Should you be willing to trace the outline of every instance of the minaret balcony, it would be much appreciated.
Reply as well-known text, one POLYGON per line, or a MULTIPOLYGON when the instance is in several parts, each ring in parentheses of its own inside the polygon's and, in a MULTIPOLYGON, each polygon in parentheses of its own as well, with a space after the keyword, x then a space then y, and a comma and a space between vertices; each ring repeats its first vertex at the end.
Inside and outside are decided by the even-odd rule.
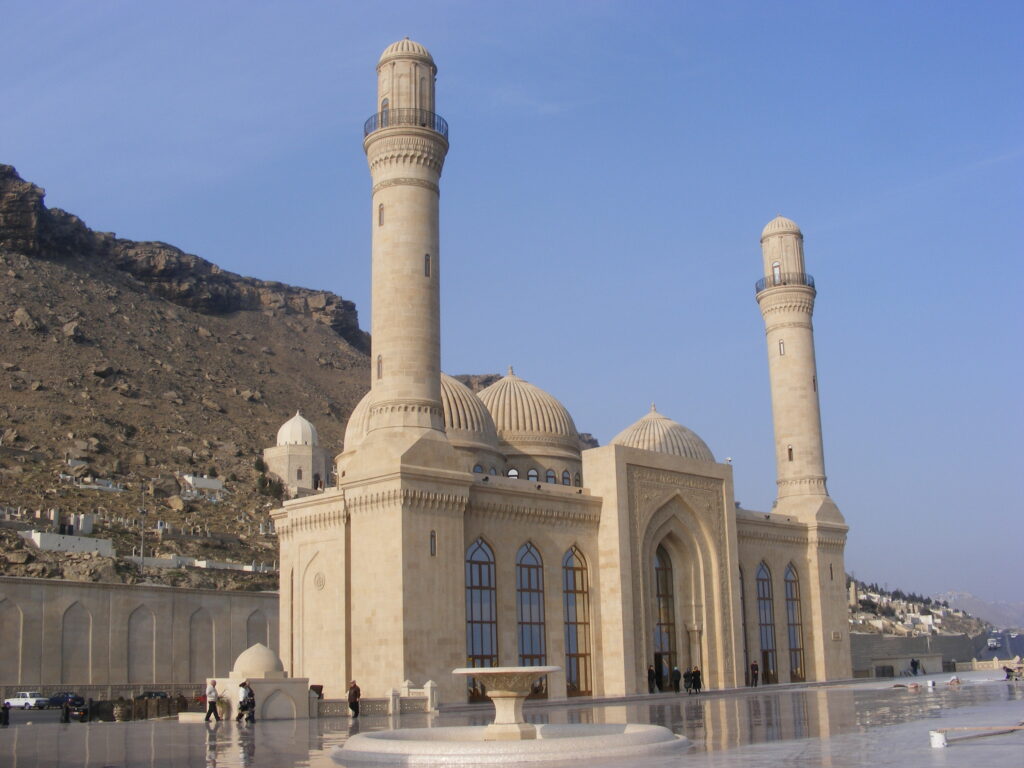
POLYGON ((368 118, 364 125, 364 138, 375 131, 388 128, 410 126, 426 128, 441 134, 447 141, 448 135, 448 124, 441 116, 428 110, 413 108, 396 108, 376 113, 368 118))
POLYGON ((811 275, 806 273, 785 272, 783 273, 777 273, 764 277, 758 281, 755 286, 755 295, 758 295, 767 289, 790 285, 794 285, 807 286, 811 288, 815 287, 814 279, 811 275))

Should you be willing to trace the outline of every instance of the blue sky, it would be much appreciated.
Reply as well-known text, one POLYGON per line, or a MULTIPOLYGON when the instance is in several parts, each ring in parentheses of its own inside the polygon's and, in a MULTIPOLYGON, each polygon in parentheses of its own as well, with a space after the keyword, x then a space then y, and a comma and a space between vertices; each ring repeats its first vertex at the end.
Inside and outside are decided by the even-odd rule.
POLYGON ((503 372, 508 367, 563 400, 580 428, 607 442, 656 402, 660 411, 697 431, 720 459, 733 457, 737 497, 747 508, 768 509, 774 496, 774 460, 763 326, 752 289, 760 274, 759 231, 778 212, 796 220, 804 231, 808 269, 817 280, 816 337, 830 491, 851 525, 846 568, 866 580, 928 593, 959 587, 991 599, 1020 600, 1022 322, 1024 175, 1024 4, 1017 2, 788 3, 590 2, 31 2, 0 0, 0 25, 5 30, 0 87, 0 159, 48 190, 47 201, 124 238, 164 240, 237 273, 335 291, 358 303, 363 327, 369 328, 370 181, 361 145, 361 125, 374 109, 374 66, 382 48, 407 35, 429 47, 439 66, 437 108, 451 125, 451 148, 442 181, 443 361, 448 373, 503 372))

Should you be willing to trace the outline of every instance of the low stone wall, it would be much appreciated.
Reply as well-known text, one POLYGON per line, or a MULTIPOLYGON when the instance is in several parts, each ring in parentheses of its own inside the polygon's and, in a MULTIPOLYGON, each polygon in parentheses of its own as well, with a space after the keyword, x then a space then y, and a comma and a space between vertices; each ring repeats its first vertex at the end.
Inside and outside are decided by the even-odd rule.
POLYGON ((1016 657, 1004 659, 994 658, 990 660, 981 660, 973 659, 968 662, 956 662, 956 672, 965 671, 996 670, 1001 671, 1005 667, 1015 668, 1021 665, 1022 661, 1020 656, 1014 656, 1016 657))
MULTIPOLYGON (((360 699, 360 713, 364 715, 380 715, 384 716, 400 714, 419 713, 429 713, 427 697, 415 697, 371 698, 364 697, 360 699), (397 702, 397 711, 393 711, 394 707, 397 702)), ((350 713, 346 699, 319 699, 317 707, 318 717, 326 718, 337 717, 347 717, 350 713)))

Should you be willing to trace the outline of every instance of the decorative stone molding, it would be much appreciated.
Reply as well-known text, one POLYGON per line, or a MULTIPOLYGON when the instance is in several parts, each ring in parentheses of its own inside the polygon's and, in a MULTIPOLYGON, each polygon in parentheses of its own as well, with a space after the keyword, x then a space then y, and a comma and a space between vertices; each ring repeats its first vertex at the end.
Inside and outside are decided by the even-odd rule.
POLYGON ((808 314, 813 314, 815 297, 812 289, 802 286, 789 286, 785 288, 775 289, 778 293, 765 292, 757 298, 763 315, 767 316, 772 313, 796 311, 808 314))
POLYGON ((440 174, 448 148, 447 142, 438 134, 417 131, 384 137, 375 138, 376 134, 372 134, 367 139, 365 145, 371 174, 386 166, 401 165, 423 166, 431 169, 440 174))
POLYGON ((386 401, 372 405, 369 410, 370 418, 393 413, 427 413, 437 416, 443 416, 442 406, 433 401, 409 400, 407 401, 386 401))
POLYGON ((330 508, 298 511, 291 511, 287 520, 283 521, 276 526, 279 538, 290 538, 296 533, 308 531, 320 531, 344 525, 345 503, 344 499, 338 499, 336 505, 330 508))
POLYGON ((350 514, 362 514, 381 511, 390 508, 401 507, 416 511, 425 512, 461 514, 465 509, 468 502, 468 496, 403 488, 393 488, 388 490, 365 494, 348 499, 347 508, 350 514))
POLYGON ((374 185, 372 189, 372 194, 376 194, 379 190, 390 187, 402 185, 409 186, 419 186, 430 190, 439 195, 441 190, 438 185, 429 181, 412 177, 402 177, 400 178, 387 179, 374 185))
MULTIPOLYGON (((803 494, 811 494, 827 496, 826 476, 814 476, 791 479, 778 479, 777 486, 780 490, 785 489, 794 491, 803 494)), ((785 495, 795 495, 791 493, 785 495)))
POLYGON ((489 500, 474 500, 470 504, 470 512, 501 519, 522 520, 537 523, 564 526, 586 525, 596 527, 600 522, 600 512, 595 512, 588 509, 573 509, 565 505, 543 507, 535 503, 531 504, 489 500))
POLYGON ((798 328, 812 330, 813 332, 813 324, 809 318, 805 321, 792 321, 767 324, 765 333, 767 335, 773 331, 788 328, 798 328))
POLYGON ((745 541, 755 541, 759 543, 766 543, 798 546, 806 548, 810 542, 806 532, 800 533, 767 532, 763 526, 758 526, 756 530, 750 530, 749 524, 741 523, 737 525, 737 538, 745 541))

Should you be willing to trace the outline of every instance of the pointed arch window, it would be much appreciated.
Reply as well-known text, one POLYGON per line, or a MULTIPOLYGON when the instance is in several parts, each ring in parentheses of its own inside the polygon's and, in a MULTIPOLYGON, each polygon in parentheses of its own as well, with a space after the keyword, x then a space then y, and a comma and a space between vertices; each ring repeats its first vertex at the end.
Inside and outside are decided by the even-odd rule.
POLYGON ((659 689, 664 685, 664 681, 668 681, 671 671, 676 664, 676 640, 673 569, 670 558, 664 547, 658 546, 653 560, 655 587, 655 619, 654 640, 655 668, 659 689))
MULTIPOLYGON (((532 543, 528 542, 519 549, 516 558, 516 597, 518 626, 519 662, 520 666, 545 666, 546 659, 543 562, 540 554, 532 543)), ((546 677, 535 688, 531 696, 546 696, 546 677)))
POLYGON ((386 98, 382 100, 380 110, 380 127, 383 128, 388 127, 389 121, 389 99, 386 98))
POLYGON ((539 474, 536 468, 532 468, 528 470, 527 479, 531 481, 537 481, 539 478, 539 474))
POLYGON ((765 683, 777 683, 776 646, 773 595, 770 570, 763 561, 758 568, 756 577, 760 648, 761 652, 761 674, 765 683))
POLYGON ((574 485, 577 487, 581 487, 581 476, 579 472, 575 473, 574 481, 574 485))
POLYGON ((562 474, 562 484, 569 487, 572 483, 572 479, 570 474, 568 470, 564 470, 562 474))
POLYGON ((799 578, 795 567, 790 563, 785 574, 785 585, 788 643, 789 649, 791 682, 803 682, 806 678, 802 637, 802 614, 799 578))
POLYGON ((302 468, 297 468, 296 471, 296 479, 297 481, 301 481, 303 477, 303 473, 302 468))
POLYGON ((586 561, 577 547, 573 546, 565 555, 562 562, 563 586, 563 602, 565 622, 565 671, 568 696, 591 695, 589 599, 589 588, 586 561))
MULTIPOLYGON (((495 562, 492 550, 482 538, 478 538, 467 550, 465 565, 466 593, 466 645, 467 664, 471 667, 492 667, 498 665, 495 570, 495 562)), ((468 682, 469 701, 486 700, 483 684, 469 677, 468 682)))
POLYGON ((383 226, 384 220, 384 207, 383 203, 378 205, 378 227, 383 226))
POLYGON ((744 574, 742 567, 739 570, 739 582, 741 609, 741 630, 743 642, 744 664, 746 685, 750 685, 750 668, 749 647, 747 631, 747 616, 745 594, 744 574))
POLYGON ((547 469, 545 477, 545 482, 553 484, 557 482, 557 477, 555 471, 552 469, 547 469))
POLYGON ((780 339, 778 343, 779 356, 785 356, 785 344, 784 340, 780 339))

